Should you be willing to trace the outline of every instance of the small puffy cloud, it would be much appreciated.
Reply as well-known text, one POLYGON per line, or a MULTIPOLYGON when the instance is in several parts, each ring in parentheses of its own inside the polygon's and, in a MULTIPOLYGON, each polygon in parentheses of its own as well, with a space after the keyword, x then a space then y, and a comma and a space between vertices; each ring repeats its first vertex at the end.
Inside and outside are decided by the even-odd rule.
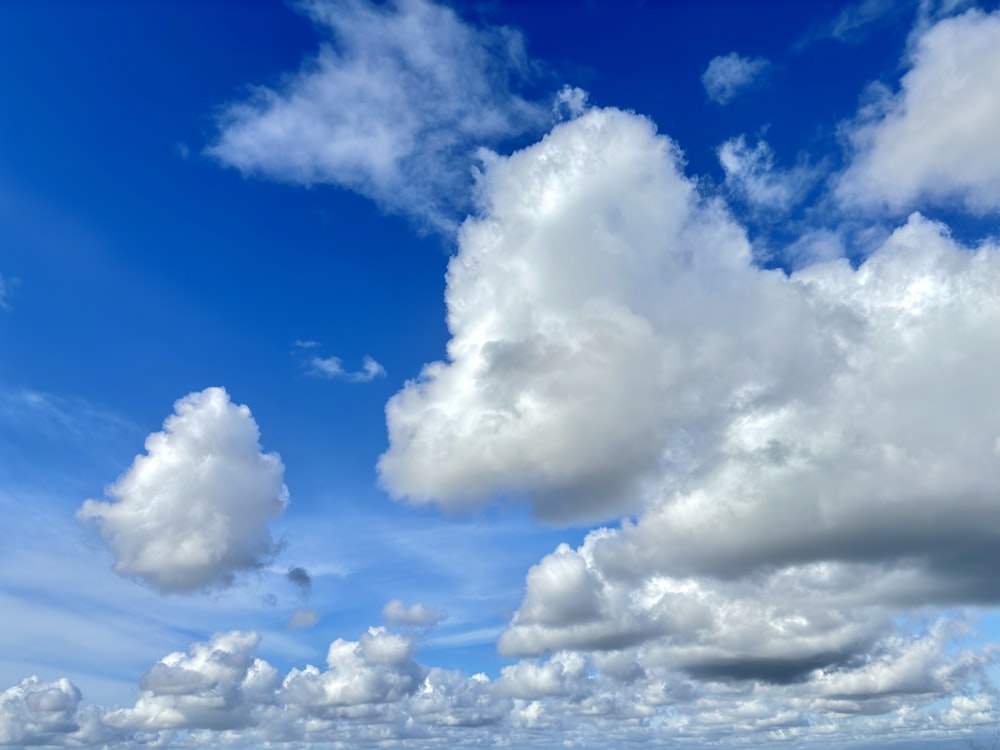
POLYGON ((17 685, 0 693, 0 746, 25 746, 61 744, 67 735, 71 735, 79 729, 76 714, 82 693, 66 678, 47 683, 32 675, 17 685))
POLYGON ((554 109, 556 113, 564 116, 569 119, 577 117, 581 115, 586 111, 588 102, 588 93, 577 87, 572 87, 567 85, 562 88, 556 96, 554 104, 554 109))
POLYGON ((320 614, 317 610, 309 608, 297 608, 292 613, 286 626, 287 630, 292 631, 310 628, 316 625, 320 619, 320 614))
POLYGON ((302 670, 293 669, 285 679, 280 692, 281 700, 286 704, 303 708, 322 715, 335 714, 337 710, 345 707, 392 702, 415 691, 423 680, 425 669, 413 660, 413 645, 409 639, 381 628, 370 628, 358 641, 336 640, 330 645, 327 657, 328 670, 322 671, 311 665, 302 670))
POLYGON ((365 355, 362 361, 362 368, 357 371, 350 371, 345 369, 340 358, 334 356, 326 357, 313 357, 309 359, 307 365, 309 375, 330 379, 338 379, 354 383, 363 383, 370 382, 379 377, 385 377, 386 371, 382 365, 369 356, 365 355))
POLYGON ((393 599, 384 606, 381 613, 382 619, 394 626, 406 626, 424 628, 432 628, 446 618, 446 613, 427 606, 419 602, 407 607, 401 599, 393 599))
POLYGON ((552 117, 547 108, 522 99, 513 91, 530 67, 520 35, 507 28, 470 27, 450 8, 423 0, 398 0, 383 4, 353 1, 309 0, 297 6, 333 38, 276 89, 259 87, 249 99, 226 106, 219 118, 220 134, 207 153, 242 172, 302 185, 335 184, 371 197, 387 210, 408 214, 436 228, 451 228, 454 207, 467 205, 475 149, 539 127, 552 117))
POLYGON ((774 154, 767 142, 760 140, 751 148, 747 143, 744 135, 725 141, 717 150, 717 156, 725 174, 725 185, 733 195, 754 208, 782 212, 786 212, 804 200, 819 177, 819 172, 816 168, 801 162, 791 169, 783 170, 776 167, 774 154))
POLYGON ((543 663, 527 660, 505 667, 501 670, 501 676, 494 686, 497 691, 510 697, 533 700, 552 695, 577 695, 586 692, 587 666, 585 659, 579 653, 559 652, 543 663))
POLYGON ((287 505, 287 490, 282 482, 284 468, 278 455, 261 451, 259 431, 248 407, 232 403, 224 388, 210 388, 179 399, 162 432, 152 433, 145 441, 146 454, 137 456, 128 471, 106 490, 112 501, 86 500, 76 515, 82 521, 95 521, 102 538, 115 556, 114 570, 122 575, 136 577, 165 592, 188 592, 231 584, 236 573, 258 568, 279 550, 268 529, 268 522, 279 515, 287 505))
POLYGON ((253 713, 255 708, 273 703, 275 691, 280 683, 280 675, 271 665, 254 656, 261 638, 254 632, 234 631, 215 635, 208 643, 194 643, 187 653, 174 652, 157 662, 142 678, 140 684, 141 694, 133 707, 108 711, 103 718, 104 723, 120 731, 136 731, 151 732, 176 728, 237 729, 254 723, 253 713))
POLYGON ((702 75, 701 80, 709 99, 720 105, 728 104, 737 94, 760 81, 770 68, 770 62, 761 57, 744 57, 735 52, 731 53, 713 58, 702 75))
POLYGON ((839 199, 848 204, 904 210, 924 202, 961 204, 970 211, 978 214, 1000 211, 1000 153, 995 145, 995 133, 1000 132, 1000 99, 995 95, 1000 86, 1000 12, 986 13, 973 9, 960 16, 947 18, 930 26, 916 40, 908 72, 903 76, 898 93, 876 88, 878 95, 845 130, 853 150, 852 160, 835 189, 839 199))
POLYGON ((3 276, 0 274, 0 310, 5 310, 10 309, 7 300, 9 292, 8 286, 3 276))

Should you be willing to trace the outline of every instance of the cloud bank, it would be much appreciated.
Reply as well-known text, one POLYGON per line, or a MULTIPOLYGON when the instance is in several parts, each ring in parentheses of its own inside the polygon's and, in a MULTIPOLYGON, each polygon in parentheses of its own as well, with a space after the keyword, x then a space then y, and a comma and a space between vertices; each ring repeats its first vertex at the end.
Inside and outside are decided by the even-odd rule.
POLYGON ((115 556, 115 572, 141 580, 164 592, 188 592, 230 585, 237 573, 259 568, 279 550, 268 529, 268 522, 282 513, 289 498, 282 479, 284 468, 278 455, 261 451, 258 428, 247 406, 235 405, 223 388, 210 388, 179 399, 162 432, 153 433, 145 440, 146 454, 137 456, 128 471, 106 490, 112 501, 86 500, 77 513, 78 520, 95 522, 103 540, 115 556))
POLYGON ((7 744, 203 747, 220 739, 238 746, 301 746, 342 742, 353 747, 384 747, 387 743, 418 747, 472 748, 501 741, 515 747, 537 746, 542 737, 592 748, 661 741, 665 735, 682 742, 724 740, 736 732, 749 747, 816 739, 831 746, 903 736, 944 737, 950 728, 976 729, 998 719, 988 693, 961 694, 963 687, 986 685, 987 658, 953 646, 955 623, 938 622, 908 637, 885 637, 872 655, 836 669, 815 670, 808 681, 791 684, 720 681, 706 672, 696 682, 657 663, 655 655, 627 649, 608 655, 560 651, 543 660, 524 660, 503 668, 497 679, 426 667, 415 660, 416 643, 406 636, 373 627, 356 640, 336 639, 329 647, 325 667, 293 668, 284 675, 256 654, 261 638, 256 632, 231 631, 162 658, 143 676, 134 705, 122 708, 79 707, 80 693, 67 679, 51 684, 32 678, 0 695, 0 742, 7 744))

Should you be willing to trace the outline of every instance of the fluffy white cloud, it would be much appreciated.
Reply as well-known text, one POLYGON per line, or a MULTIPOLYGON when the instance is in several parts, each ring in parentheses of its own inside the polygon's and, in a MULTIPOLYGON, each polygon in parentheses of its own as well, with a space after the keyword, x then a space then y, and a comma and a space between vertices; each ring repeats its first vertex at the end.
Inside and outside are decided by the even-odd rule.
POLYGON ((543 663, 526 660, 503 668, 501 672, 501 677, 496 684, 497 690, 512 697, 533 700, 552 695, 579 695, 586 692, 586 661, 580 654, 572 652, 559 652, 543 663))
POLYGON ((215 635, 209 643, 193 643, 188 653, 174 652, 163 658, 144 675, 140 683, 141 694, 134 707, 108 711, 101 719, 106 725, 122 732, 152 732, 180 728, 231 729, 245 727, 255 722, 252 713, 256 707, 272 703, 281 677, 274 668, 254 655, 260 639, 256 633, 234 631, 215 635))
POLYGON ((87 500, 77 513, 78 519, 95 521, 104 540, 115 556, 114 570, 123 575, 137 577, 164 591, 185 592, 230 584, 237 572, 259 568, 278 548, 268 531, 268 522, 282 512, 287 503, 287 491, 282 480, 284 468, 277 453, 262 453, 257 426, 247 406, 233 404, 223 388, 211 388, 182 397, 175 405, 175 413, 164 422, 164 431, 151 434, 145 441, 146 454, 137 456, 129 470, 106 491, 113 501, 87 500))
POLYGON ((511 29, 475 28, 464 23, 452 9, 422 0, 399 0, 381 5, 357 0, 307 0, 298 6, 333 37, 277 90, 260 87, 250 100, 229 105, 220 117, 220 136, 207 152, 242 172, 305 185, 328 183, 346 187, 374 199, 388 210, 407 213, 438 227, 451 227, 451 208, 466 204, 475 149, 540 126, 552 117, 549 109, 529 102, 512 92, 512 83, 518 82, 529 69, 521 37, 511 29))
POLYGON ((852 162, 836 188, 841 201, 901 210, 923 201, 960 203, 975 213, 1000 211, 1000 154, 995 146, 995 133, 1000 131, 1000 99, 994 94, 1000 87, 1000 11, 988 14, 972 9, 963 15, 938 21, 919 36, 914 46, 910 70, 903 76, 898 93, 876 88, 877 98, 866 106, 846 131, 854 150, 852 162))
POLYGON ((607 108, 556 127, 543 141, 508 158, 494 158, 484 178, 484 215, 462 226, 459 254, 449 264, 447 292, 450 361, 431 364, 386 406, 390 448, 378 462, 383 483, 395 496, 461 508, 503 493, 529 496, 539 516, 557 520, 606 517, 637 507, 645 485, 663 475, 682 476, 715 450, 715 436, 737 412, 768 401, 803 396, 824 382, 841 359, 837 345, 836 308, 813 307, 780 273, 756 270, 744 233, 717 202, 705 202, 677 168, 678 149, 641 117, 607 108))
POLYGON ((328 671, 321 671, 311 665, 302 670, 293 669, 283 682, 281 692, 282 701, 322 715, 335 715, 339 708, 362 705, 392 702, 414 691, 421 683, 425 670, 412 659, 414 649, 412 640, 381 628, 370 628, 357 642, 338 639, 331 644, 327 656, 328 671))
POLYGON ((24 680, 18 685, 0 693, 0 745, 12 746, 44 745, 54 742, 61 744, 65 736, 74 734, 80 728, 75 716, 81 697, 80 691, 66 678, 49 683, 44 682, 35 675, 24 680))
POLYGON ((408 607, 399 599, 393 599, 386 604, 381 613, 382 618, 392 626, 407 626, 425 628, 432 628, 446 618, 445 613, 418 602, 408 607))
POLYGON ((709 63, 701 78, 702 83, 709 98, 721 106, 727 104, 741 91, 758 82, 768 71, 770 63, 762 57, 744 57, 735 52, 713 58, 709 63))

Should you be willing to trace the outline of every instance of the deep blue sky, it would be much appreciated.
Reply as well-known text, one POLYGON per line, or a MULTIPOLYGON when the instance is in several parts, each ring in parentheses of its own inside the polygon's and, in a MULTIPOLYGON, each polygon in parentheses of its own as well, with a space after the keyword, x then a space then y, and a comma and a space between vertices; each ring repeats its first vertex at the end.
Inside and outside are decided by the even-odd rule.
POLYGON ((998 248, 1000 110, 994 105, 1000 18, 994 2, 676 2, 254 2, 13 0, 0 4, 0 605, 0 743, 136 747, 154 735, 169 746, 222 747, 225 727, 241 747, 426 739, 464 748, 500 736, 517 747, 727 741, 851 746, 893 740, 951 742, 994 732, 995 553, 1000 429, 993 418, 998 248), (247 675, 254 654, 275 668, 256 699, 247 675), (728 96, 713 95, 711 72, 729 60, 728 96), (337 638, 356 656, 326 655, 337 638), (308 572, 308 586, 285 575, 296 566, 308 572), (58 707, 37 708, 45 690, 58 707))

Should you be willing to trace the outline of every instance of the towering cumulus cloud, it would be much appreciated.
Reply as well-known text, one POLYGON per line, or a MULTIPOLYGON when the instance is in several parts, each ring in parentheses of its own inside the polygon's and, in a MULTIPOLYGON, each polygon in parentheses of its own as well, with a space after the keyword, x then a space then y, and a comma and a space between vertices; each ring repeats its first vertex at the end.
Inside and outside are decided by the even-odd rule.
POLYGON ((278 550, 268 531, 268 521, 281 513, 287 502, 287 491, 282 480, 284 468, 277 453, 262 453, 257 426, 247 406, 233 404, 223 388, 211 388, 187 396, 175 403, 175 413, 164 422, 164 431, 151 434, 146 441, 146 454, 137 456, 130 469, 107 491, 113 502, 87 500, 77 513, 79 519, 96 521, 101 535, 115 556, 115 570, 122 575, 137 577, 164 591, 184 592, 230 584, 236 572, 257 568, 278 550))
POLYGON ((543 518, 569 521, 639 509, 638 522, 592 533, 578 550, 563 546, 530 572, 523 604, 499 643, 511 655, 534 655, 561 649, 608 650, 648 644, 642 659, 699 675, 794 681, 819 668, 854 661, 884 635, 894 614, 919 606, 1000 602, 993 569, 1000 560, 1000 510, 994 500, 1000 481, 1000 431, 985 404, 1000 401, 1000 383, 991 375, 1000 364, 1000 254, 996 246, 961 247, 941 225, 914 214, 858 269, 843 261, 821 262, 791 275, 754 266, 743 234, 718 204, 703 200, 677 167, 675 147, 641 117, 614 110, 593 110, 526 150, 492 164, 483 217, 467 222, 448 275, 449 361, 432 364, 387 406, 391 446, 380 462, 384 484, 398 495, 455 509, 503 493, 525 496, 543 518))
POLYGON ((379 463, 383 482, 394 494, 455 508, 481 501, 499 492, 530 496, 539 516, 555 521, 607 517, 632 509, 667 476, 678 479, 716 452, 716 438, 736 411, 812 392, 838 363, 836 329, 823 321, 838 318, 835 309, 816 309, 778 272, 756 270, 745 235, 717 202, 703 200, 677 167, 677 147, 643 118, 613 109, 595 110, 556 128, 539 144, 492 164, 485 179, 488 201, 483 217, 466 223, 460 237, 461 249, 448 270, 449 363, 433 363, 386 406, 391 446, 379 463))

